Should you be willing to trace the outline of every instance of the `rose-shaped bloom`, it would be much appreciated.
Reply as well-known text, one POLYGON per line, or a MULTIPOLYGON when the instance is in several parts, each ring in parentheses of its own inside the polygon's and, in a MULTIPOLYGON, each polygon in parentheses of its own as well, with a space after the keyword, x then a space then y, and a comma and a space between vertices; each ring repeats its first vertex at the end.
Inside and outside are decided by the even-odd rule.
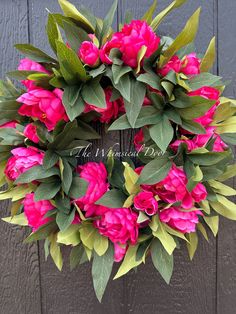
POLYGON ((97 200, 103 196, 103 194, 107 192, 109 185, 107 182, 107 172, 105 167, 103 163, 102 162, 98 163, 94 162, 89 162, 77 168, 77 172, 81 175, 79 176, 88 182, 88 185, 86 193, 86 194, 78 200, 76 200, 81 206, 81 204, 85 206, 83 210, 87 210, 85 205, 94 204, 97 200))
MULTIPOLYGON (((19 71, 35 71, 44 73, 49 74, 51 73, 45 69, 42 65, 32 60, 26 58, 21 60, 19 65, 18 68, 19 71)), ((22 81, 21 81, 23 85, 25 85, 29 91, 30 90, 38 87, 34 84, 34 81, 28 80, 24 80, 22 81)))
MULTIPOLYGON (((187 186, 188 180, 183 170, 173 165, 169 173, 165 179, 153 186, 147 188, 153 192, 153 193, 158 195, 164 202, 170 203, 181 202, 181 206, 185 209, 189 209, 193 207, 195 201, 199 202, 205 199, 207 194, 205 187, 200 183, 190 192, 187 190, 187 186), (201 193, 202 198, 198 197, 195 200, 195 196, 199 193, 194 191, 201 188, 206 193, 201 193)), ((146 190, 146 185, 145 188, 146 190)))
POLYGON ((144 142, 144 134, 142 129, 141 129, 135 134, 134 138, 134 142, 135 148, 138 152, 139 151, 142 149, 144 142))
POLYGON ((193 141, 194 141, 196 148, 200 147, 204 147, 209 141, 212 137, 215 140, 213 146, 212 151, 219 152, 221 152, 225 150, 228 146, 222 141, 220 136, 219 135, 215 133, 215 127, 210 127, 206 128, 206 134, 200 134, 194 137, 193 141))
POLYGON ((196 75, 200 74, 200 65, 201 61, 198 57, 197 59, 196 53, 192 53, 183 58, 183 60, 181 63, 181 72, 185 74, 186 75, 196 75))
POLYGON ((100 234, 109 238, 113 243, 122 244, 126 245, 129 241, 132 244, 136 244, 138 236, 138 227, 137 218, 138 218, 137 214, 131 211, 131 209, 125 208, 108 208, 103 206, 99 206, 96 212, 100 219, 95 220, 94 223, 95 227, 98 229, 100 234))
POLYGON ((16 180, 18 177, 20 175, 26 171, 34 166, 43 164, 44 153, 38 150, 37 148, 33 147, 23 148, 25 147, 20 147, 12 150, 11 152, 13 156, 9 158, 4 172, 8 178, 8 179, 12 180, 16 180))
POLYGON ((103 123, 108 123, 112 120, 117 118, 117 117, 120 112, 124 112, 124 103, 122 98, 116 99, 118 100, 111 101, 112 92, 111 88, 108 87, 104 90, 105 94, 106 104, 106 108, 100 108, 93 105, 95 104, 87 104, 87 105, 84 112, 86 113, 90 111, 95 111, 99 113, 100 114, 99 121, 103 123))
POLYGON ((198 219, 198 215, 201 215, 201 212, 199 211, 184 212, 175 207, 171 207, 171 208, 163 210, 159 215, 161 221, 167 224, 172 228, 182 233, 188 233, 195 232, 196 230, 196 225, 197 225, 199 221, 198 219))
POLYGON ((134 197, 134 204, 135 208, 141 211, 144 211, 147 215, 151 216, 157 213, 158 209, 158 204, 152 192, 144 191, 142 191, 134 197))
POLYGON ((112 64, 112 61, 109 56, 111 51, 111 50, 116 48, 118 49, 121 47, 122 43, 122 34, 120 33, 115 33, 114 35, 113 33, 112 39, 104 44, 101 48, 100 51, 100 58, 103 63, 108 64, 112 64))
POLYGON ((62 96, 63 92, 57 88, 52 91, 45 90, 40 88, 41 89, 35 89, 28 92, 20 96, 16 101, 23 103, 23 104, 18 111, 20 115, 37 118, 44 123, 49 131, 53 130, 57 123, 62 120, 69 121, 65 111, 64 107, 62 103, 62 96))
POLYGON ((79 56, 83 63, 88 65, 91 67, 96 67, 99 63, 99 50, 95 44, 89 41, 83 41, 81 45, 79 51, 79 56))
POLYGON ((35 231, 41 226, 45 224, 49 221, 50 221, 50 218, 45 218, 44 215, 50 210, 54 209, 54 206, 48 200, 34 201, 34 193, 30 193, 25 196, 25 198, 22 203, 23 203, 24 207, 24 213, 27 219, 28 223, 29 226, 32 227, 33 231, 35 231))
POLYGON ((215 100, 215 104, 202 116, 198 118, 197 118, 193 120, 205 127, 212 123, 214 114, 216 109, 220 102, 219 100, 220 92, 216 89, 212 87, 204 86, 206 87, 201 87, 200 89, 193 91, 189 92, 188 95, 191 96, 199 96, 207 99, 214 100, 215 100))
POLYGON ((114 243, 114 261, 116 262, 120 262, 124 257, 126 253, 127 249, 127 245, 122 245, 122 246, 116 243, 114 243))
POLYGON ((178 147, 183 143, 185 143, 187 146, 188 152, 190 152, 195 149, 198 148, 194 142, 193 140, 186 138, 187 139, 182 139, 174 141, 172 144, 170 144, 171 149, 175 152, 179 151, 178 150, 178 147))
POLYGON ((1 125, 0 124, 0 128, 16 128, 16 126, 17 122, 15 121, 10 121, 5 123, 1 125))
POLYGON ((158 69, 158 73, 162 76, 164 77, 165 76, 171 71, 173 71, 177 73, 179 73, 181 69, 182 63, 181 65, 181 61, 178 56, 174 55, 161 69, 158 69))
POLYGON ((32 123, 29 124, 25 127, 24 132, 23 132, 26 137, 32 141, 32 142, 37 143, 39 142, 39 138, 37 134, 37 130, 36 126, 32 123))

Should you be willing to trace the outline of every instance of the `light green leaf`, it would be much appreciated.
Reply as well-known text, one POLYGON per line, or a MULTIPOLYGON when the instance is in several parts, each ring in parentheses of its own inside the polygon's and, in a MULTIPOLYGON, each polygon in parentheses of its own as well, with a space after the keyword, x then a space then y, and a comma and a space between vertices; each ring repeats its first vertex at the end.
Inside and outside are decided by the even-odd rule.
POLYGON ((63 261, 61 252, 60 247, 57 243, 56 240, 56 235, 52 235, 51 237, 50 235, 50 253, 53 260, 58 269, 61 271, 63 266, 63 261))
POLYGON ((117 8, 118 2, 118 0, 114 0, 112 5, 109 11, 103 21, 103 24, 100 36, 101 36, 101 42, 104 43, 106 42, 108 38, 110 33, 111 33, 111 26, 114 19, 114 16, 117 8))
POLYGON ((110 243, 110 245, 108 249, 104 255, 100 256, 95 253, 94 254, 93 262, 92 267, 92 273, 94 289, 99 302, 101 302, 104 293, 112 271, 114 256, 114 252, 113 247, 110 243))
POLYGON ((21 213, 21 214, 13 216, 14 217, 8 217, 2 218, 2 220, 11 224, 14 224, 22 226, 28 226, 28 222, 26 217, 24 213, 21 213))
POLYGON ((208 180, 209 185, 212 187, 215 192, 221 194, 225 196, 232 196, 236 195, 236 190, 220 182, 214 180, 210 180, 209 182, 208 180))
POLYGON ((226 170, 223 174, 218 177, 217 176, 217 180, 222 182, 227 180, 235 176, 236 176, 236 164, 231 165, 227 166, 226 170))
POLYGON ((5 191, 1 191, 0 194, 0 200, 12 199, 13 202, 21 199, 25 197, 26 194, 30 193, 35 190, 36 186, 35 186, 32 184, 31 184, 27 186, 23 185, 19 185, 9 190, 5 191))
POLYGON ((207 225, 208 225, 212 232, 215 237, 216 237, 217 233, 218 233, 219 223, 219 216, 208 216, 210 217, 205 216, 203 217, 207 225))
POLYGON ((153 232, 154 237, 158 238, 162 244, 168 254, 171 255, 176 247, 176 242, 175 242, 173 237, 166 231, 162 223, 160 222, 159 222, 157 230, 153 232))
POLYGON ((80 234, 81 240, 84 245, 91 250, 93 249, 94 245, 94 240, 96 236, 97 230, 95 228, 92 224, 84 223, 80 229, 80 234))
POLYGON ((142 19, 143 20, 144 20, 149 24, 153 23, 152 22, 153 15, 156 9, 157 5, 157 0, 154 0, 153 4, 150 7, 143 16, 142 19))
POLYGON ((124 169, 125 187, 127 191, 130 195, 132 194, 136 194, 140 189, 140 188, 136 183, 138 179, 139 175, 135 172, 127 162, 123 162, 124 168, 124 169))
POLYGON ((94 242, 94 249, 96 253, 100 256, 104 255, 106 252, 108 248, 109 244, 108 238, 101 235, 100 234, 98 231, 95 235, 94 242))
POLYGON ((216 40, 215 37, 213 37, 210 42, 207 50, 202 60, 201 59, 200 71, 203 72, 208 72, 212 67, 214 63, 216 54, 216 49, 215 44, 216 40))
POLYGON ((63 231, 59 231, 57 235, 57 242, 62 244, 75 246, 79 244, 80 242, 80 238, 79 225, 75 224, 74 225, 70 225, 67 229, 63 231))
POLYGON ((137 62, 138 64, 136 69, 136 73, 139 73, 140 72, 141 64, 142 61, 146 53, 147 49, 147 47, 146 46, 142 46, 138 53, 137 58, 137 62))
POLYGON ((236 204, 235 204, 223 196, 221 195, 217 195, 217 202, 215 201, 211 201, 209 202, 211 206, 216 212, 225 217, 232 220, 236 220, 236 204))
POLYGON ((155 267, 158 271, 167 284, 169 284, 172 276, 174 263, 173 255, 169 255, 163 247, 159 240, 158 239, 154 239, 151 246, 151 255, 153 263, 155 267))
POLYGON ((187 243, 187 247, 189 254, 190 260, 192 260, 195 254, 198 244, 198 237, 197 233, 190 233, 186 235, 187 238, 189 242, 187 243))

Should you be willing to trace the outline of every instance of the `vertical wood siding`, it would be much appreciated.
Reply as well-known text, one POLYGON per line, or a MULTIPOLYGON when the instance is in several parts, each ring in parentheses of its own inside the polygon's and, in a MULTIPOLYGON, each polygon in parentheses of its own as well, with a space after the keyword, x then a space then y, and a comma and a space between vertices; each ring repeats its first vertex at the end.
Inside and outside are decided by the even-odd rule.
MULTIPOLYGON (((236 298, 236 223, 221 219, 219 236, 216 240, 211 236, 208 244, 201 238, 199 248, 193 262, 189 262, 186 251, 184 247, 175 254, 175 270, 170 286, 166 285, 149 262, 139 268, 136 274, 132 272, 126 277, 109 283, 108 287, 103 300, 103 304, 99 304, 94 295, 90 273, 91 269, 89 265, 84 265, 70 273, 68 265, 69 250, 65 249, 63 253, 67 261, 63 271, 59 273, 50 259, 45 263, 42 244, 23 245, 22 241, 26 235, 22 228, 10 226, 0 221, 1 234, 0 239, 0 314, 108 314, 190 314, 232 314, 236 312, 234 303, 236 298)), ((183 27, 187 19, 197 7, 202 6, 202 11, 200 29, 196 44, 198 50, 204 52, 212 36, 217 35, 218 51, 218 60, 213 71, 232 81, 231 85, 226 91, 226 95, 236 97, 235 85, 236 81, 236 18, 236 2, 232 0, 189 0, 187 4, 170 15, 160 27, 159 32, 163 35, 175 36, 183 27)), ((14 43, 29 42, 44 50, 48 51, 49 47, 46 40, 45 25, 47 14, 46 8, 53 12, 59 12, 58 0, 0 0, 0 74, 2 78, 8 70, 15 68, 20 57, 13 47, 14 43)), ((124 17, 126 10, 130 10, 136 18, 140 17, 151 4, 153 0, 119 0, 118 12, 114 24, 115 29, 124 17)), ((116 132, 106 135, 103 130, 99 130, 102 135, 102 140, 97 142, 97 146, 108 148, 119 141, 122 150, 126 151, 130 149, 133 135, 132 131, 122 133, 116 132)), ((83 4, 99 16, 104 17, 113 0, 70 0, 76 5, 83 4)), ((6 216, 8 203, 2 201, 0 217, 6 216)), ((159 9, 163 8, 171 1, 159 0, 159 9)))

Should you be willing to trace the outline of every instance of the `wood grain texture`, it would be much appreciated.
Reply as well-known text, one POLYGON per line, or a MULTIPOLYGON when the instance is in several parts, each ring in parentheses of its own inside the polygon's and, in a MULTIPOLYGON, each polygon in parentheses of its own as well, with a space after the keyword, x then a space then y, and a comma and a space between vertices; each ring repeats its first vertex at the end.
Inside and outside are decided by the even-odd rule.
MULTIPOLYGON (((209 245, 204 239, 200 238, 200 244, 196 255, 192 263, 188 259, 186 251, 183 244, 180 251, 176 252, 175 257, 174 275, 168 287, 157 273, 150 261, 144 266, 138 267, 138 273, 130 273, 126 279, 126 300, 127 312, 137 314, 141 313, 170 314, 176 314, 201 313, 212 314, 216 312, 216 240, 211 236, 209 245)), ((210 40, 213 36, 216 30, 215 26, 214 5, 213 0, 209 1, 191 1, 173 13, 172 12, 160 26, 158 31, 160 35, 176 36, 183 27, 188 19, 197 8, 201 5, 202 9, 200 32, 196 42, 197 48, 204 52, 210 40)), ((121 21, 128 9, 133 13, 135 18, 141 17, 152 3, 152 0, 145 1, 137 0, 121 0, 121 7, 122 9, 119 15, 121 21)), ((122 149, 127 150, 132 144, 132 137, 134 132, 129 132, 129 137, 126 132, 121 138, 122 149)), ((163 0, 158 2, 158 10, 165 8, 169 2, 163 0)))
MULTIPOLYGON (((236 238, 236 223, 225 219, 221 219, 220 224, 220 229, 218 237, 217 276, 217 314, 230 314, 235 312, 236 286, 236 248, 235 244, 236 238)), ((219 75, 224 77, 224 81, 231 80, 231 84, 226 88, 225 93, 228 97, 236 97, 236 69, 235 65, 236 61, 236 56, 235 52, 236 46, 236 42, 234 34, 236 27, 235 12, 236 14, 236 4, 234 1, 224 0, 218 0, 218 53, 219 75)), ((235 179, 230 182, 236 187, 236 183, 235 179)))
MULTIPOLYGON (((28 232, 23 230, 23 228, 10 225, 0 221, 1 234, 0 241, 0 312, 10 314, 17 313, 22 314, 27 313, 33 313, 37 314, 41 313, 40 287, 39 276, 38 249, 37 243, 27 245, 22 243, 28 232)), ((28 30, 27 7, 27 1, 2 0, 0 3, 0 41, 1 45, 0 56, 0 75, 2 79, 6 72, 16 67, 20 57, 13 46, 17 42, 28 42, 28 30)), ((8 210, 9 202, 1 202, 1 217, 5 217, 10 215, 8 210)))
MULTIPOLYGON (((51 260, 45 261, 44 256, 43 244, 41 242, 40 249, 40 262, 41 278, 42 300, 42 313, 51 314, 79 314, 112 313, 117 314, 123 313, 123 280, 110 281, 103 299, 103 304, 99 304, 95 296, 92 283, 91 272, 91 265, 83 265, 79 267, 71 272, 69 268, 69 258, 70 249, 66 248, 62 251, 66 261, 62 272, 60 273, 53 264, 51 260)), ((46 7, 52 12, 59 12, 60 10, 57 0, 50 1, 46 0, 40 1, 34 0, 30 0, 30 28, 31 40, 33 44, 46 51, 50 51, 46 38, 44 27, 47 17, 46 7)), ((119 141, 119 132, 106 133, 101 127, 96 127, 102 136, 101 140, 95 141, 91 150, 92 156, 88 159, 83 161, 96 160, 101 160, 101 155, 95 158, 96 148, 105 149, 105 151, 115 143, 119 141)), ((91 0, 87 1, 71 1, 74 5, 82 4, 97 14, 103 18, 113 1, 91 0)), ((117 23, 116 19, 114 27, 117 23)))

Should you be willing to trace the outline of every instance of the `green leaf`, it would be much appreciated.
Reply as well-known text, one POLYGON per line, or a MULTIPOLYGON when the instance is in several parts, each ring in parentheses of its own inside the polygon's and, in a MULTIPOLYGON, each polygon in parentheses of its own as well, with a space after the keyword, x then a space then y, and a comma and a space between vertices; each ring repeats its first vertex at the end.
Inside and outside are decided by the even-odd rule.
POLYGON ((14 215, 12 218, 11 216, 9 217, 2 218, 2 220, 11 224, 14 224, 22 226, 28 226, 28 221, 24 213, 22 213, 18 215, 14 215))
POLYGON ((86 71, 83 66, 83 65, 77 55, 73 50, 69 48, 63 43, 57 40, 56 42, 57 50, 57 54, 60 66, 60 69, 63 76, 66 82, 70 85, 76 84, 80 81, 85 82, 87 79, 86 71))
POLYGON ((34 241, 45 239, 51 234, 58 230, 58 228, 55 222, 56 221, 51 221, 47 223, 38 228, 37 231, 34 232, 29 235, 24 241, 24 243, 30 243, 34 241))
POLYGON ((213 37, 210 42, 207 50, 204 56, 201 61, 200 70, 202 72, 208 72, 212 67, 215 61, 216 53, 216 49, 215 44, 216 46, 216 41, 215 37, 213 37))
POLYGON ((8 145, 17 146, 21 144, 23 144, 24 140, 24 136, 21 135, 17 129, 13 128, 1 128, 0 131, 0 144, 3 145, 8 145))
POLYGON ((56 235, 55 237, 54 235, 50 237, 50 254, 55 264, 60 271, 62 270, 63 265, 63 261, 61 252, 60 247, 57 243, 56 240, 56 235))
POLYGON ((174 9, 179 7, 187 1, 185 0, 175 0, 166 8, 162 11, 155 17, 151 23, 151 27, 155 30, 157 29, 159 25, 166 16, 174 9))
POLYGON ((193 105, 191 107, 180 109, 176 109, 177 111, 183 119, 188 120, 189 120, 200 117, 201 116, 206 112, 214 105, 215 101, 216 100, 211 100, 201 97, 196 97, 195 96, 193 105))
POLYGON ((136 121, 140 113, 143 103, 146 92, 146 87, 144 83, 139 82, 134 79, 130 80, 131 86, 131 90, 130 101, 125 100, 124 99, 127 118, 132 128, 136 127, 135 126, 136 121))
POLYGON ((84 100, 86 103, 94 106, 100 108, 106 108, 106 103, 105 94, 103 89, 97 80, 91 80, 90 82, 85 85, 84 86, 82 90, 82 96, 84 100))
POLYGON ((80 242, 80 238, 79 225, 75 224, 76 225, 70 225, 67 229, 63 231, 59 231, 57 235, 57 243, 60 243, 66 245, 70 245, 75 246, 79 244, 80 242))
POLYGON ((174 132, 173 128, 168 118, 164 115, 160 116, 160 121, 156 124, 150 127, 149 129, 150 135, 153 140, 162 151, 165 152, 170 143, 173 138, 174 132))
POLYGON ((116 85, 114 81, 114 86, 120 93, 124 98, 125 99, 129 102, 131 98, 131 80, 129 74, 126 74, 121 77, 120 78, 118 83, 116 85))
POLYGON ((220 182, 213 180, 211 180, 207 182, 209 183, 209 184, 213 189, 216 193, 226 196, 232 196, 236 195, 236 190, 220 182))
POLYGON ((103 195, 95 204, 105 206, 111 208, 119 208, 123 207, 123 205, 126 199, 126 196, 122 191, 115 189, 111 190, 110 190, 103 195))
POLYGON ((153 23, 152 22, 153 15, 156 9, 157 5, 157 0, 154 0, 153 4, 150 7, 143 16, 142 19, 143 20, 144 20, 149 24, 153 23))
POLYGON ((146 46, 142 46, 139 51, 137 57, 137 67, 135 71, 135 73, 139 73, 140 72, 141 64, 142 61, 146 53, 147 49, 147 47, 146 46))
POLYGON ((183 119, 181 124, 182 128, 192 133, 199 134, 205 134, 206 132, 205 130, 201 125, 194 121, 190 120, 185 120, 183 119))
POLYGON ((56 222, 60 230, 60 231, 64 231, 68 229, 74 219, 75 215, 75 210, 73 210, 68 214, 67 214, 61 211, 58 212, 56 216, 56 222))
POLYGON ((112 70, 114 82, 116 84, 118 84, 122 76, 123 76, 127 73, 133 70, 132 69, 132 68, 128 66, 123 66, 122 64, 122 66, 114 64, 112 66, 112 70))
POLYGON ((110 245, 108 249, 104 255, 100 256, 95 253, 94 254, 93 262, 92 267, 92 273, 94 289, 99 302, 101 302, 104 293, 112 271, 114 256, 114 252, 113 247, 110 243, 110 245))
POLYGON ((15 47, 18 50, 22 53, 27 57, 37 62, 53 63, 57 63, 57 60, 56 60, 49 56, 45 53, 39 49, 29 44, 16 44, 15 47))
POLYGON ((124 173, 125 183, 125 187, 127 191, 130 195, 132 194, 136 194, 140 189, 140 188, 136 183, 138 179, 139 176, 127 162, 123 162, 124 168, 125 166, 124 173))
POLYGON ((211 230, 214 236, 216 237, 217 233, 218 233, 219 225, 219 216, 208 216, 210 217, 204 216, 204 220, 211 230))
POLYGON ((63 165, 63 170, 62 183, 62 187, 65 193, 68 194, 71 186, 72 184, 73 177, 72 174, 73 171, 72 168, 66 159, 62 159, 63 165))
POLYGON ((118 3, 118 0, 115 0, 112 5, 109 11, 103 21, 103 24, 100 36, 102 44, 106 42, 108 38, 110 33, 110 29, 113 22, 114 18, 118 3))
POLYGON ((84 109, 85 105, 83 100, 80 95, 80 89, 77 87, 79 86, 68 86, 64 88, 63 99, 62 97, 63 104, 65 108, 67 114, 70 120, 71 121, 72 121, 84 111, 84 109))
POLYGON ((65 33, 66 37, 71 48, 77 53, 82 42, 84 41, 88 41, 92 40, 88 37, 87 31, 86 33, 82 28, 77 27, 74 23, 66 21, 63 21, 63 26, 65 33))
POLYGON ((94 33, 95 30, 93 26, 88 19, 79 12, 73 4, 66 0, 58 0, 60 6, 65 15, 66 16, 72 18, 77 21, 84 25, 86 29, 87 29, 93 33, 94 33))
POLYGON ((0 194, 0 200, 12 199, 13 202, 21 199, 25 197, 25 195, 34 191, 35 187, 33 184, 29 184, 28 186, 22 185, 17 186, 9 190, 5 191, 1 191, 0 194))
POLYGON ((97 232, 94 239, 94 249, 96 253, 100 256, 104 255, 106 252, 108 248, 109 244, 108 238, 101 235, 99 234, 101 233, 97 232))
POLYGON ((45 182, 40 184, 35 191, 34 198, 35 201, 45 200, 49 200, 53 199, 56 194, 60 191, 61 186, 61 182, 57 181, 52 181, 54 182, 45 182))
POLYGON ((158 271, 167 284, 169 284, 172 276, 174 263, 173 255, 169 255, 163 247, 161 243, 158 239, 154 239, 151 246, 151 255, 153 263, 155 267, 158 271))
POLYGON ((148 73, 140 74, 137 78, 137 80, 146 84, 150 86, 155 89, 160 90, 161 88, 159 75, 158 77, 154 72, 150 72, 148 73))
POLYGON ((168 159, 164 158, 159 158, 153 160, 146 165, 143 169, 141 173, 138 181, 137 184, 155 184, 159 182, 164 179, 167 175, 172 165, 170 161, 168 159))
POLYGON ((136 261, 136 254, 138 247, 138 245, 134 246, 129 246, 124 259, 115 276, 114 279, 116 279, 124 275, 130 271, 132 269, 136 267, 142 263, 142 260, 138 261, 136 261))
POLYGON ((70 269, 73 270, 80 262, 84 253, 84 249, 82 245, 78 245, 78 246, 73 247, 70 254, 70 269))
POLYGON ((173 237, 165 230, 164 225, 159 221, 157 230, 153 232, 154 237, 158 238, 162 244, 168 254, 171 255, 176 247, 176 243, 173 237))
POLYGON ((56 45, 56 40, 58 40, 62 41, 62 39, 59 28, 52 14, 49 13, 48 15, 48 19, 46 27, 46 31, 47 31, 48 38, 50 45, 56 54, 57 50, 56 45))
POLYGON ((58 162, 59 158, 59 156, 54 152, 50 150, 47 150, 45 153, 43 161, 43 166, 46 170, 51 168, 58 162))
POLYGON ((221 78, 221 77, 213 75, 213 74, 205 72, 204 72, 200 74, 193 77, 194 78, 189 79, 187 83, 191 90, 196 90, 204 86, 217 86, 222 85, 221 78))
POLYGON ((80 234, 81 240, 84 245, 91 250, 94 248, 94 240, 96 236, 97 232, 97 230, 92 224, 84 223, 80 229, 80 234))
POLYGON ((236 164, 232 164, 234 165, 228 165, 225 172, 221 175, 217 177, 218 182, 219 181, 223 181, 222 182, 227 180, 235 176, 236 176, 236 164))
MULTIPOLYGON (((200 8, 195 11, 195 12, 190 18, 187 22, 184 28, 171 45, 165 50, 163 54, 160 58, 159 66, 161 67, 168 62, 175 53, 183 47, 194 41, 196 35, 198 30, 199 19, 201 8, 200 8)), ((179 1, 181 4, 186 1, 179 1)), ((153 28, 153 26, 155 19, 151 25, 153 28)))
POLYGON ((188 158, 194 163, 200 165, 207 166, 211 166, 218 163, 219 162, 225 158, 226 158, 229 153, 230 152, 226 151, 224 152, 213 152, 197 153, 193 152, 193 153, 188 154, 188 158))
POLYGON ((192 260, 195 254, 198 244, 198 237, 197 233, 190 233, 186 235, 187 238, 189 242, 187 243, 187 247, 190 259, 191 260, 192 260))
POLYGON ((221 195, 217 195, 217 200, 219 201, 211 201, 209 202, 212 208, 219 214, 227 218, 232 220, 236 220, 236 204, 235 204, 223 196, 221 195))
POLYGON ((74 176, 76 177, 73 177, 71 187, 69 192, 69 196, 74 199, 78 199, 86 194, 87 189, 88 185, 88 183, 87 181, 83 179, 78 176, 74 176))
POLYGON ((45 169, 41 166, 34 166, 25 172, 20 175, 15 182, 16 184, 23 183, 31 183, 32 181, 47 178, 55 175, 58 176, 59 176, 59 171, 56 167, 48 169, 48 170, 45 169))

